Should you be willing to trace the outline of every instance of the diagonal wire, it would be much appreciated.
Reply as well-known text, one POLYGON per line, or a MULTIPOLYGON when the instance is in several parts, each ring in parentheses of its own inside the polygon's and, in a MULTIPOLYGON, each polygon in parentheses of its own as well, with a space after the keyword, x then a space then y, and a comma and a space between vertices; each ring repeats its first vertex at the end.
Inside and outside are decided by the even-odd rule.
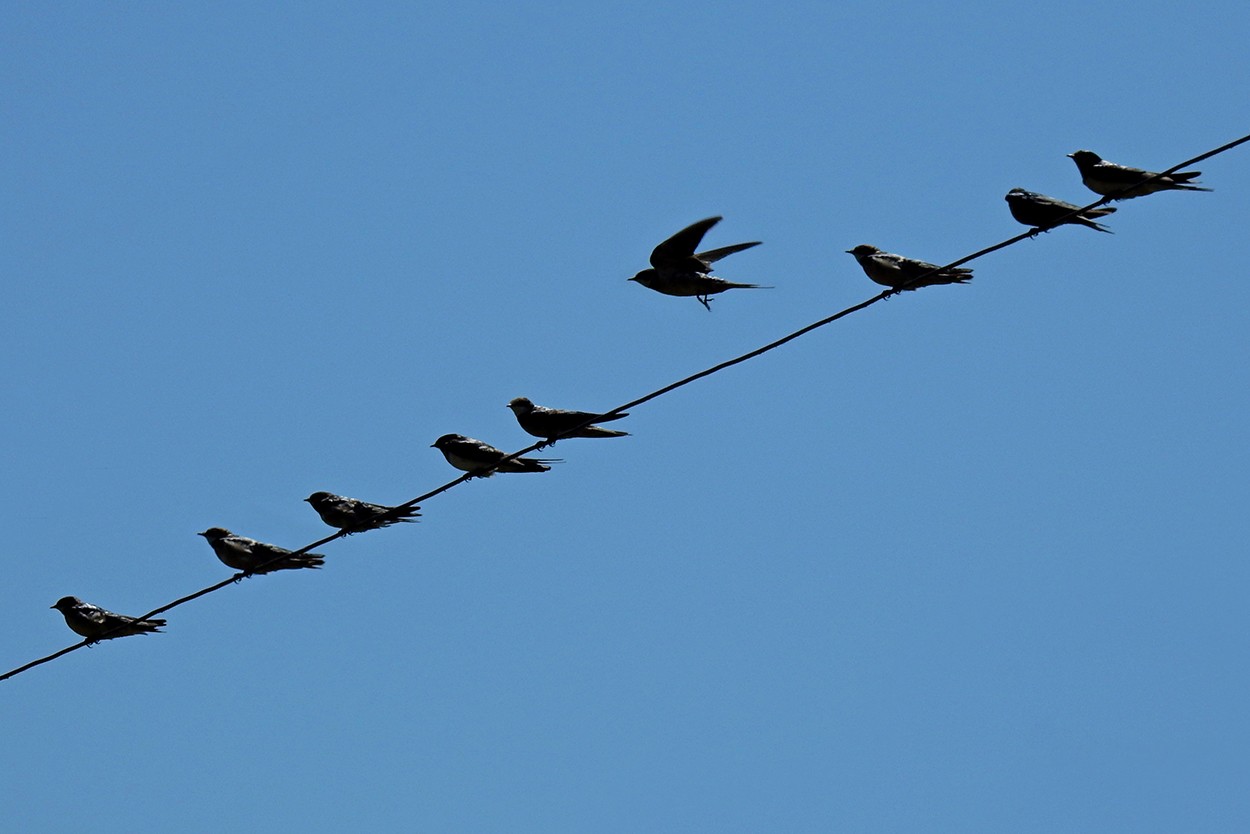
MULTIPOLYGON (((619 415, 627 409, 636 407, 694 382, 755 358, 918 284, 933 275, 969 262, 1057 227, 1070 218, 1113 201, 1123 194, 1250 141, 1249 134, 1156 173, 1118 191, 1068 213, 1049 224, 1035 228, 974 252, 943 266, 936 267, 914 277, 901 286, 888 289, 866 300, 805 326, 763 346, 698 372, 602 413, 553 437, 530 445, 472 473, 468 473, 379 514, 373 521, 384 520, 476 477, 485 477, 506 463, 531 452, 537 451, 604 417, 619 415)), ((355 532, 351 530, 341 530, 288 554, 279 555, 253 568, 165 604, 135 619, 143 621, 250 577, 273 563, 303 554, 355 532)), ((124 626, 119 626, 95 639, 87 639, 0 675, 1 682, 30 669, 105 639, 124 626)))

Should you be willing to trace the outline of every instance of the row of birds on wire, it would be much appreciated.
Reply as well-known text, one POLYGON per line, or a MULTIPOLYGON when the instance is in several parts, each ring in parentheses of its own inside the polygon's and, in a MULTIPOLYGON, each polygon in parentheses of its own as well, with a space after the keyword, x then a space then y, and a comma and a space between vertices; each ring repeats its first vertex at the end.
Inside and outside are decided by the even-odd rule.
MULTIPOLYGON (((713 264, 727 256, 760 245, 758 240, 697 252, 705 234, 723 218, 716 216, 693 223, 656 246, 650 257, 651 266, 628 279, 668 296, 693 297, 710 311, 709 297, 731 289, 768 288, 761 285, 729 281, 712 275, 713 264)), ((1077 164, 1084 185, 1099 195, 1120 201, 1166 190, 1212 191, 1195 183, 1201 171, 1177 172, 1165 175, 1104 160, 1092 151, 1080 150, 1068 155, 1077 164)), ((201 533, 221 562, 240 573, 238 578, 284 570, 321 568, 326 558, 319 553, 299 553, 233 533, 223 527, 211 527, 201 533)), ((871 280, 890 289, 885 295, 932 285, 965 283, 972 279, 971 268, 945 268, 862 244, 848 250, 871 280)), ((594 425, 628 416, 627 412, 606 414, 541 407, 522 396, 507 403, 525 432, 542 439, 539 450, 563 438, 608 438, 626 436, 626 432, 594 425)), ((513 456, 484 442, 458 434, 446 434, 433 444, 453 467, 479 478, 497 473, 545 473, 557 459, 513 456)), ((1034 228, 1033 235, 1064 224, 1082 225, 1101 232, 1111 232, 1099 220, 1117 211, 1109 205, 1086 209, 1063 200, 1015 187, 1005 195, 1012 216, 1020 223, 1034 228)), ((349 534, 416 520, 419 506, 384 506, 319 490, 305 499, 327 525, 349 534)), ((160 618, 142 619, 118 614, 68 595, 51 606, 62 613, 69 628, 89 642, 160 631, 167 621, 160 618)))

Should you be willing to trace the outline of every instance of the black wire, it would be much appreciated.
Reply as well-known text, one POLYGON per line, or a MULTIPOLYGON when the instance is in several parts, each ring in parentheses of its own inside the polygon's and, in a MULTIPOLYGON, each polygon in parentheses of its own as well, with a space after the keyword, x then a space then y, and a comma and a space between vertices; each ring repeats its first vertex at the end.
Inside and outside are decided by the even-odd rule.
MULTIPOLYGON (((1035 236, 1063 224, 1066 220, 1115 200, 1118 196, 1138 189, 1144 184, 1168 175, 1250 141, 1249 134, 1140 180, 1121 190, 1068 213, 1049 224, 1035 228, 918 275, 901 286, 886 290, 873 297, 799 329, 761 347, 686 377, 600 414, 551 438, 540 441, 502 458, 493 465, 460 477, 379 514, 374 521, 396 516, 398 511, 413 507, 475 477, 485 476, 506 463, 569 436, 597 420, 622 413, 701 379, 750 360, 922 282, 930 276, 961 265, 1035 236)), ((250 577, 273 563, 303 554, 348 535, 354 531, 341 530, 292 552, 278 556, 253 568, 154 609, 134 621, 143 621, 250 577)), ((97 642, 124 628, 120 625, 96 638, 89 638, 0 675, 1 682, 30 669, 97 642)))

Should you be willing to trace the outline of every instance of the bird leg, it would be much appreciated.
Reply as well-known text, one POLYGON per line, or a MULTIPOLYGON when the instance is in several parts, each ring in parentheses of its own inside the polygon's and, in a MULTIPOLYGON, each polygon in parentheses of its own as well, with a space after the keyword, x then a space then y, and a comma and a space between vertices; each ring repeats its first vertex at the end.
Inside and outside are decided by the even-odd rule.
POLYGON ((710 312, 711 311, 709 303, 708 295, 696 295, 696 299, 710 312))

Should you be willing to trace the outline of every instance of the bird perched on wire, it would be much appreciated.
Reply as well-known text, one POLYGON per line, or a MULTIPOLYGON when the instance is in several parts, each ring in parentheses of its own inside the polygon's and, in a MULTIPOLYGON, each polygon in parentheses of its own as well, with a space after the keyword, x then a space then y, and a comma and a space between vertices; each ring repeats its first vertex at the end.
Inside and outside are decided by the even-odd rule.
POLYGON ((966 283, 971 280, 973 270, 964 268, 940 269, 937 265, 882 251, 874 246, 863 244, 846 251, 854 256, 866 275, 876 283, 892 288, 887 296, 905 290, 914 290, 924 286, 958 283, 966 283), (937 270, 926 277, 920 277, 937 270))
POLYGON ((440 449, 449 464, 458 469, 482 477, 488 477, 496 472, 512 473, 533 472, 545 472, 550 470, 549 464, 562 461, 554 459, 519 457, 500 464, 509 454, 479 440, 458 434, 446 434, 437 439, 430 447, 440 449))
POLYGON ((103 640, 148 633, 160 633, 160 627, 166 626, 166 620, 157 618, 142 620, 132 617, 115 613, 85 602, 74 596, 65 596, 49 607, 58 610, 62 613, 69 628, 92 643, 103 640))
POLYGON ((741 243, 702 252, 695 252, 705 234, 723 218, 715 216, 697 222, 678 232, 655 247, 650 257, 652 268, 641 271, 628 280, 637 282, 650 289, 671 296, 694 297, 710 311, 708 297, 734 288, 769 288, 762 285, 732 282, 710 275, 713 263, 731 254, 760 245, 760 241, 741 243))
POLYGON ((212 527, 197 534, 205 538, 221 562, 231 568, 249 573, 265 574, 280 570, 288 570, 305 568, 318 569, 324 564, 324 555, 315 553, 296 554, 287 549, 236 534, 225 528, 212 527))
POLYGON ((348 534, 387 527, 400 522, 413 522, 419 514, 419 507, 394 507, 375 504, 322 491, 314 493, 304 500, 312 506, 326 524, 344 531, 348 534))
POLYGON ((546 440, 545 446, 554 443, 557 436, 576 428, 573 432, 564 437, 599 438, 628 436, 628 432, 604 428, 596 425, 583 425, 593 422, 608 422, 626 417, 629 413, 623 413, 607 415, 573 410, 554 409, 536 405, 526 397, 516 397, 506 405, 512 410, 521 428, 529 434, 546 440))
POLYGON ((1143 183, 1148 178, 1156 176, 1154 172, 1132 167, 1120 165, 1104 160, 1097 154, 1088 150, 1079 150, 1069 154, 1079 169, 1083 182, 1092 192, 1118 200, 1133 198, 1167 190, 1212 191, 1212 189, 1201 187, 1190 182, 1200 175, 1201 171, 1175 172, 1143 183))
POLYGON ((1101 207, 1080 211, 1081 207, 1049 196, 1019 188, 1014 188, 1004 196, 1012 215, 1017 221, 1025 225, 1035 227, 1034 235, 1057 225, 1070 224, 1084 225, 1101 232, 1112 233, 1109 229, 1093 219, 1116 212, 1115 207, 1101 207))

